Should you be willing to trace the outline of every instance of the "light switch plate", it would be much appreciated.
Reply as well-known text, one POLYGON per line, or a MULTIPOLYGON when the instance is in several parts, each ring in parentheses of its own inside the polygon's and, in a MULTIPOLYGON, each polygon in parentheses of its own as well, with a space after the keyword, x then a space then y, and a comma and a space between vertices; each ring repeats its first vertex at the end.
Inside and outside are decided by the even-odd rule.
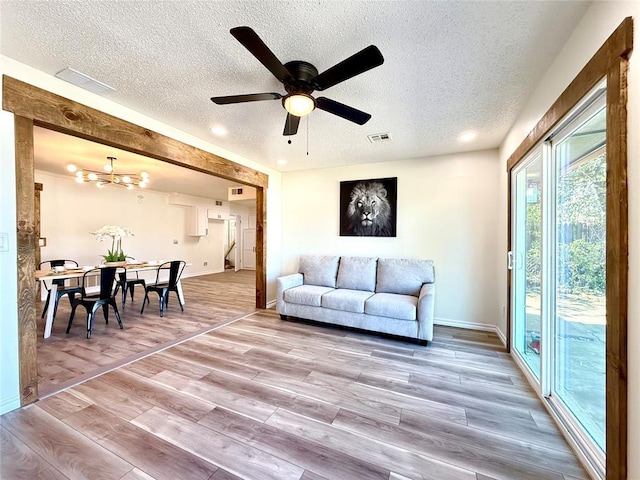
POLYGON ((0 232, 0 252, 8 252, 9 250, 9 238, 8 233, 6 233, 2 232, 1 234, 0 232))

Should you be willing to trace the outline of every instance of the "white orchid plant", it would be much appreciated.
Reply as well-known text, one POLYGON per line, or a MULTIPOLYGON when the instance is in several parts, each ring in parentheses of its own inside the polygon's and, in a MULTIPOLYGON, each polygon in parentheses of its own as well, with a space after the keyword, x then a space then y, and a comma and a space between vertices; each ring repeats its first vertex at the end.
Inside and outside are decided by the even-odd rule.
POLYGON ((119 261, 124 261, 128 258, 133 258, 126 256, 122 250, 121 241, 123 237, 134 236, 133 232, 130 229, 113 225, 106 225, 94 232, 89 232, 95 235, 97 240, 102 241, 106 240, 110 237, 111 241, 111 249, 108 250, 108 254, 103 256, 104 260, 108 262, 119 261))

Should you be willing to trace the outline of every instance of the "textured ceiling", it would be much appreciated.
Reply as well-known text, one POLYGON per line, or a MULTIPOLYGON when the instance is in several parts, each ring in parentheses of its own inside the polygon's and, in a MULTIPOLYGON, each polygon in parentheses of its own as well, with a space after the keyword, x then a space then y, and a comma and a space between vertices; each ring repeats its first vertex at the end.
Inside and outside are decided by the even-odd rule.
POLYGON ((105 97, 257 162, 283 171, 395 160, 498 147, 532 91, 588 7, 588 2, 519 1, 515 2, 332 1, 108 1, 24 1, 0 0, 1 53, 52 75, 69 66, 117 89, 105 97), (234 26, 250 25, 282 62, 304 59, 323 71, 372 43, 380 49, 386 62, 381 66, 324 91, 322 95, 369 113, 374 117, 362 127, 317 109, 302 123, 290 146, 282 133, 286 113, 278 100, 221 106, 212 104, 210 96, 283 91, 281 84, 228 32, 234 26), (370 144, 366 135, 389 131, 393 142, 370 144), (479 133, 475 142, 460 144, 457 136, 468 129, 479 133), (224 126, 229 134, 219 138, 209 131, 212 126, 224 126), (289 162, 282 168, 275 163, 280 159, 289 162))
MULTIPOLYGON (((34 162, 37 169, 53 173, 60 176, 73 178, 75 174, 67 172, 66 165, 73 164, 83 170, 103 171, 103 166, 108 163, 107 157, 115 156, 114 173, 121 175, 126 173, 135 174, 145 171, 150 175, 148 189, 167 193, 175 192, 212 199, 228 200, 228 187, 241 185, 220 178, 162 162, 143 156, 39 127, 34 127, 34 162)), ((74 187, 87 190, 96 188, 93 184, 85 183, 74 187)), ((254 205, 254 201, 243 201, 239 202, 245 205, 254 205)), ((115 186, 111 188, 122 188, 115 186)))

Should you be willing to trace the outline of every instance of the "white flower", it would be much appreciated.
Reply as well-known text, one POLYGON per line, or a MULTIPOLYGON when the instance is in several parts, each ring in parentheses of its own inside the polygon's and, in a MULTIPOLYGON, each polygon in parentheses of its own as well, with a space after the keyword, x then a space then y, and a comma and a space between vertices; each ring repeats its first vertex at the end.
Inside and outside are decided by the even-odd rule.
POLYGON ((134 236, 133 232, 130 229, 113 225, 105 225, 99 229, 95 232, 89 232, 95 235, 97 240, 104 241, 108 236, 112 240, 119 240, 123 237, 128 236, 134 236))

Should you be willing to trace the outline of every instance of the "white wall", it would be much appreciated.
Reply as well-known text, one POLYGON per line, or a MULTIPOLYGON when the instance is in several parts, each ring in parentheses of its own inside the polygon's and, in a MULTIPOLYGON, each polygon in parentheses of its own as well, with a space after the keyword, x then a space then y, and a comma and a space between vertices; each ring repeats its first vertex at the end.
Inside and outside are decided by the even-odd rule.
MULTIPOLYGON (((0 110, 0 233, 7 234, 8 238, 8 252, 0 252, 0 280, 3 284, 0 288, 0 357, 0 414, 20 407, 17 330, 17 251, 16 238, 14 142, 5 140, 13 137, 14 132, 13 115, 0 110)), ((0 96, 3 89, 0 84, 0 96)))
POLYGON ((401 161, 288 173, 282 175, 283 228, 282 236, 283 274, 296 271, 299 254, 328 254, 425 258, 434 260, 436 272, 436 290, 435 314, 436 322, 494 328, 500 313, 495 286, 496 231, 498 218, 498 179, 496 173, 498 161, 497 150, 486 151, 401 161), (339 237, 339 190, 341 181, 387 177, 398 177, 397 220, 397 238, 339 237))
MULTIPOLYGON (((6 57, 0 55, 0 74, 4 74, 102 111, 196 147, 265 173, 269 176, 269 188, 267 192, 267 216, 270 222, 266 232, 267 256, 267 299, 275 299, 275 279, 280 273, 281 204, 280 197, 280 173, 265 166, 251 161, 118 104, 104 97, 96 95, 6 57)), ((0 361, 0 415, 19 406, 18 354, 16 289, 17 275, 16 225, 15 210, 16 206, 15 193, 13 115, 0 110, 0 143, 1 147, 0 170, 0 233, 9 233, 9 252, 0 253, 0 268, 2 284, 0 291, 0 361)))
POLYGON ((42 260, 61 258, 74 259, 81 265, 96 265, 111 247, 111 241, 98 242, 91 233, 105 225, 116 225, 128 228, 134 232, 134 237, 127 237, 122 240, 123 252, 138 260, 157 260, 164 261, 181 259, 193 265, 186 268, 183 276, 191 276, 221 272, 224 268, 223 250, 226 234, 224 221, 209 220, 208 236, 199 237, 187 235, 188 207, 181 205, 168 205, 166 194, 147 189, 143 190, 129 190, 119 187, 105 187, 99 190, 92 184, 77 184, 71 176, 63 177, 36 170, 35 180, 43 185, 41 196, 41 235, 47 239, 47 245, 41 249, 42 260))
MULTIPOLYGON (((625 17, 634 16, 634 51, 630 60, 628 82, 628 177, 629 199, 629 264, 628 353, 628 480, 640 480, 640 373, 640 294, 640 207, 640 36, 638 32, 640 25, 640 2, 594 2, 590 7, 567 43, 541 82, 514 124, 500 150, 501 176, 500 204, 506 206, 506 160, 531 129, 625 17)), ((497 302, 505 302, 506 278, 503 274, 497 291, 500 296, 497 302)), ((501 251, 506 251, 506 237, 502 235, 497 238, 501 251)), ((506 231, 506 215, 500 217, 500 231, 506 231)), ((501 322, 500 328, 506 331, 506 323, 501 322)))

